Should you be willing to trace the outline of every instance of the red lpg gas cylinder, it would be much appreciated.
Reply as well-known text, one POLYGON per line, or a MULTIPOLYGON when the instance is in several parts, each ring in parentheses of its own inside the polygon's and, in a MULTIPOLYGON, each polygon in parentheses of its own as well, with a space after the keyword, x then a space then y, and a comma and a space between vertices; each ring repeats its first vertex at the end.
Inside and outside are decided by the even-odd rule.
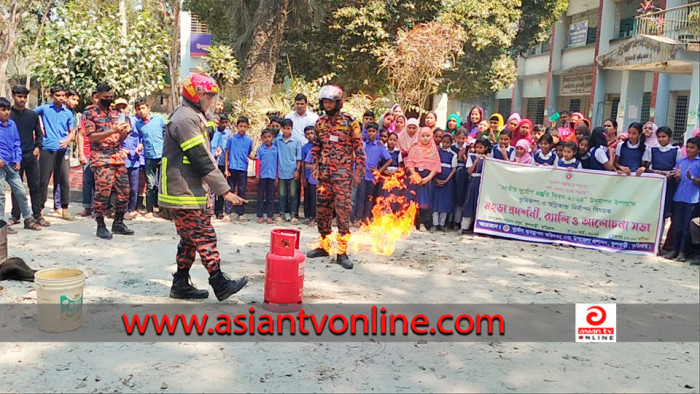
POLYGON ((301 309, 303 294, 303 286, 305 262, 305 254, 299 250, 300 240, 300 231, 293 229, 272 229, 270 250, 267 256, 265 276, 264 301, 263 308, 272 311, 292 311, 301 309))

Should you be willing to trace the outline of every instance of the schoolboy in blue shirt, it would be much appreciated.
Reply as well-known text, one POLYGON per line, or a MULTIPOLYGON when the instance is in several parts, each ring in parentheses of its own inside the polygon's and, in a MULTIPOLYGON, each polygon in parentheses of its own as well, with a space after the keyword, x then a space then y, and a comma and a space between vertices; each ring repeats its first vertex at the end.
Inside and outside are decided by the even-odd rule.
POLYGON ((260 173, 257 177, 258 184, 257 207, 257 211, 258 223, 265 223, 264 214, 267 214, 267 224, 273 224, 275 196, 275 188, 278 183, 278 148, 273 142, 273 134, 271 129, 264 129, 261 135, 262 144, 257 151, 257 158, 260 162, 260 173))
POLYGON ((4 220, 5 212, 5 182, 9 183, 11 189, 20 207, 22 215, 24 219, 24 228, 35 230, 41 230, 41 226, 35 222, 33 218, 27 202, 27 197, 25 189, 19 174, 22 160, 22 148, 18 130, 14 121, 10 119, 10 102, 4 98, 0 98, 0 228, 6 228, 8 233, 17 233, 11 229, 4 220))
POLYGON ((66 160, 66 152, 76 135, 76 126, 74 113, 65 105, 67 99, 66 90, 62 85, 55 85, 49 88, 53 102, 39 107, 34 111, 40 116, 45 134, 40 159, 41 205, 43 210, 48 197, 48 187, 51 177, 55 172, 60 180, 62 217, 68 220, 74 219, 68 210, 70 190, 70 169, 69 160, 66 160))
POLYGON ((166 123, 163 117, 157 114, 151 114, 151 107, 145 98, 139 98, 134 103, 137 119, 135 126, 141 136, 144 146, 143 150, 145 158, 145 162, 144 171, 146 179, 146 218, 152 218, 154 209, 158 199, 157 179, 160 172, 166 123))
POLYGON ((365 148, 366 162, 365 177, 358 187, 357 206, 356 219, 363 221, 368 219, 375 204, 377 198, 380 194, 382 186, 381 182, 376 178, 375 171, 382 173, 393 161, 392 157, 386 148, 380 142, 378 136, 378 130, 379 126, 375 123, 370 123, 366 125, 367 135, 367 140, 364 144, 365 148), (380 160, 384 164, 379 166, 380 160))
MULTIPOLYGON (((226 157, 225 152, 231 131, 229 128, 229 122, 228 115, 224 114, 219 114, 219 120, 216 131, 213 136, 211 143, 212 155, 216 158, 218 167, 221 173, 225 175, 226 169, 226 157)), ((221 196, 217 196, 214 208, 215 217, 218 219, 223 219, 224 215, 224 205, 225 199, 221 196)))
MULTIPOLYGON (((309 182, 309 176, 311 171, 306 169, 304 164, 301 164, 304 168, 303 190, 304 196, 303 206, 305 219, 307 219, 307 224, 312 222, 315 217, 316 191, 315 185, 311 185, 309 182)), ((308 142, 302 146, 301 156, 304 161, 311 150, 313 145, 311 142, 315 137, 315 125, 311 125, 304 128, 304 132, 305 138, 310 142, 308 142)))
MULTIPOLYGON (((249 127, 249 120, 245 117, 239 117, 236 124, 236 133, 231 134, 227 142, 226 149, 226 158, 225 165, 226 169, 225 176, 227 177, 232 193, 236 193, 240 196, 244 197, 246 192, 247 184, 247 174, 249 159, 255 159, 251 156, 252 150, 252 139, 245 135, 249 127)), ((226 212, 231 221, 237 219, 243 222, 248 221, 244 214, 246 204, 242 204, 234 207, 230 204, 226 204, 226 212)))
POLYGON ((690 224, 693 216, 693 212, 695 208, 700 201, 700 157, 698 157, 698 147, 700 144, 700 138, 692 138, 687 141, 686 146, 687 157, 679 160, 670 175, 678 182, 678 186, 674 195, 674 204, 673 209, 671 231, 673 231, 673 251, 665 256, 669 259, 676 259, 681 262, 685 262, 687 248, 690 238, 690 224))
POLYGON ((296 212, 298 211, 301 168, 301 142, 292 135, 293 123, 291 119, 285 119, 281 121, 281 128, 282 132, 275 142, 278 149, 279 165, 278 163, 279 185, 279 202, 280 220, 284 214, 284 220, 289 221, 294 225, 299 224, 296 212))

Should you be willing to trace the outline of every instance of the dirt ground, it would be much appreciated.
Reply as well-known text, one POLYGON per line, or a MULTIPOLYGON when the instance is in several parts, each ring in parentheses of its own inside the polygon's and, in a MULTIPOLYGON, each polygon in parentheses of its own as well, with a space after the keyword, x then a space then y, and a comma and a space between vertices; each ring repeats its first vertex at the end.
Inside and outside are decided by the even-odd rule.
MULTIPOLYGON (((295 392, 319 391, 436 392, 560 392, 564 391, 625 392, 698 392, 700 385, 700 348, 698 343, 628 343, 602 344, 546 343, 137 343, 0 343, 0 392, 54 391, 59 392, 210 392, 214 391, 295 392)), ((397 245, 396 254, 388 257, 363 254, 353 256, 357 267, 349 271, 330 263, 330 259, 306 260, 305 301, 315 303, 579 303, 606 301, 620 303, 696 303, 699 298, 699 268, 657 258, 615 254, 482 237, 457 238, 454 233, 415 233, 397 245)), ((19 234, 9 236, 10 256, 22 257, 32 268, 75 267, 87 273, 84 303, 179 303, 167 297, 178 239, 172 222, 139 219, 128 223, 137 233, 132 237, 116 236, 111 242, 96 239, 94 221, 85 219, 70 223, 49 216, 52 226, 38 233, 18 228, 19 234)), ((272 225, 216 223, 224 273, 250 276, 250 284, 227 303, 262 302, 265 259, 272 225)), ((35 303, 36 291, 31 283, 1 281, 0 303, 35 303)), ((207 288, 206 272, 197 260, 191 274, 195 285, 207 288)), ((304 245, 315 241, 315 229, 301 226, 304 245)), ((215 303, 213 295, 204 302, 215 303)))

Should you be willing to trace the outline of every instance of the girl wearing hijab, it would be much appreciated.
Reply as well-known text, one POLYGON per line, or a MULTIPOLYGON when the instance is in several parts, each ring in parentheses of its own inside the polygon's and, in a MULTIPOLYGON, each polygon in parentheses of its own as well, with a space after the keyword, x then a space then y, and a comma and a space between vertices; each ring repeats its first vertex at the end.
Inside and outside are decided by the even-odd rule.
POLYGON ((530 153, 530 142, 525 139, 520 139, 516 144, 516 151, 515 158, 514 162, 528 165, 532 165, 533 161, 532 157, 530 153))
POLYGON ((527 141, 530 145, 532 142, 531 135, 530 135, 533 128, 533 123, 528 119, 526 118, 521 120, 513 134, 511 140, 511 146, 517 147, 517 142, 523 139, 527 141))
POLYGON ((435 112, 431 111, 426 115, 425 120, 425 124, 426 126, 431 128, 431 130, 435 131, 437 127, 437 115, 435 112))
POLYGON ((468 135, 474 138, 478 138, 478 125, 484 118, 484 112, 482 108, 478 106, 474 106, 470 111, 466 123, 467 128, 469 131, 468 135))
MULTIPOLYGON (((408 156, 405 161, 405 165, 410 175, 410 181, 406 197, 407 201, 414 201, 418 204, 419 208, 417 219, 415 223, 417 229, 423 231, 427 228, 429 230, 432 226, 431 196, 430 193, 432 180, 441 170, 441 162, 439 153, 434 141, 432 131, 427 127, 423 127, 418 134, 418 141, 411 146, 408 156)), ((415 119, 411 118, 409 122, 415 119)))
POLYGON ((657 139, 657 131, 659 127, 654 123, 649 121, 644 124, 643 129, 643 133, 645 137, 645 145, 650 148, 658 147, 659 143, 657 139))
POLYGON ((394 117, 390 112, 386 112, 380 119, 380 124, 379 122, 380 128, 381 128, 389 130, 389 132, 393 132, 394 130, 393 129, 394 117))
POLYGON ((397 132, 399 138, 398 141, 398 145, 403 157, 407 157, 410 151, 410 148, 418 141, 418 137, 419 123, 417 119, 411 118, 406 121, 406 126, 404 132, 397 132))
POLYGON ((470 154, 466 164, 468 173, 470 177, 467 195, 463 208, 462 216, 458 235, 463 235, 468 233, 475 217, 480 189, 484 158, 488 157, 488 153, 491 148, 489 141, 484 138, 479 138, 474 145, 474 153, 470 154))
POLYGON ((489 140, 491 144, 495 144, 498 140, 501 132, 504 128, 505 124, 503 117, 500 113, 493 113, 489 118, 489 128, 490 132, 489 136, 489 140))
POLYGON ((511 139, 514 134, 521 120, 520 114, 516 113, 512 113, 509 117, 506 123, 506 127, 511 133, 511 139))
POLYGON ((454 135, 456 131, 460 126, 461 124, 461 120, 460 116, 456 113, 454 113, 448 116, 446 125, 445 132, 454 135))
POLYGON ((587 125, 590 131, 590 122, 579 112, 573 112, 569 117, 569 121, 566 127, 560 128, 560 132, 561 140, 568 142, 575 140, 575 131, 578 124, 582 121, 587 125))
POLYGON ((395 118, 399 116, 400 115, 404 115, 404 111, 403 110, 399 104, 395 104, 392 106, 391 113, 394 117, 395 118))
POLYGON ((399 115, 395 117, 394 126, 394 130, 397 134, 401 134, 405 130, 407 122, 407 118, 403 115, 399 115))

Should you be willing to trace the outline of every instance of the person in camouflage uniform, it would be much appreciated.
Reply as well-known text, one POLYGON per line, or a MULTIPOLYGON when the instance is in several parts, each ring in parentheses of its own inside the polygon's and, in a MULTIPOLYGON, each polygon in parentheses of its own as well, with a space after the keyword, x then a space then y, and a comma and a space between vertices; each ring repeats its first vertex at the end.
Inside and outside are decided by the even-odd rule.
POLYGON ((321 88, 319 95, 319 106, 326 112, 316 122, 316 135, 311 152, 314 169, 314 177, 318 180, 317 193, 317 218, 318 228, 321 238, 319 247, 307 253, 307 257, 312 258, 328 256, 332 223, 334 211, 337 217, 339 235, 336 262, 344 268, 351 269, 353 265, 346 252, 350 233, 350 216, 352 209, 352 187, 358 185, 364 176, 365 166, 365 155, 360 124, 351 115, 341 112, 343 101, 343 90, 336 86, 328 85, 321 88))
POLYGON ((191 74, 182 83, 182 105, 172 113, 165 132, 158 199, 161 207, 171 212, 177 232, 180 237, 176 255, 177 267, 170 293, 170 298, 183 299, 200 299, 209 297, 208 291, 198 289, 190 283, 189 273, 198 252, 204 266, 209 274, 209 282, 219 302, 225 300, 245 287, 248 276, 233 281, 221 271, 216 233, 211 223, 211 200, 208 196, 210 190, 235 206, 248 201, 232 193, 211 152, 211 148, 207 132, 207 116, 212 117, 218 98, 218 86, 212 78, 203 74, 191 74))
POLYGON ((124 223, 124 216, 128 202, 129 182, 125 164, 125 155, 122 151, 121 144, 131 131, 130 125, 124 116, 121 120, 118 111, 111 106, 114 95, 110 86, 105 82, 100 82, 97 86, 96 90, 99 100, 98 105, 87 109, 84 116, 85 135, 91 140, 91 154, 90 165, 94 174, 95 182, 94 211, 97 224, 96 236, 103 239, 112 239, 112 234, 133 235, 134 231, 128 228, 124 223), (115 203, 115 214, 111 233, 107 230, 104 218, 112 191, 116 194, 115 203))

